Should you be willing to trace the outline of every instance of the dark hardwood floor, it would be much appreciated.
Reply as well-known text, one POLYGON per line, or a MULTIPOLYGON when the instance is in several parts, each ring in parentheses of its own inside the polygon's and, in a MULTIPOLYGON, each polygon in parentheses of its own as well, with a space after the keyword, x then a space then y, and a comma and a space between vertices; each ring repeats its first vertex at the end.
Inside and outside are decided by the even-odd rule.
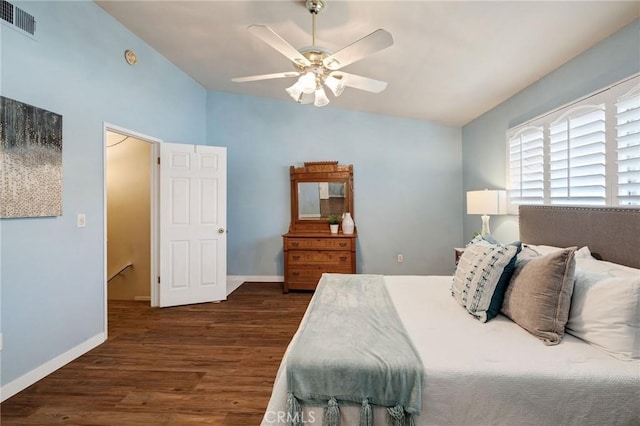
POLYGON ((310 293, 282 293, 280 283, 245 283, 224 302, 169 308, 150 308, 147 302, 109 301, 109 340, 98 347, 4 402, 0 407, 1 425, 49 425, 56 424, 79 425, 195 425, 254 426, 259 424, 268 402, 276 372, 283 354, 301 319, 311 297, 310 293))

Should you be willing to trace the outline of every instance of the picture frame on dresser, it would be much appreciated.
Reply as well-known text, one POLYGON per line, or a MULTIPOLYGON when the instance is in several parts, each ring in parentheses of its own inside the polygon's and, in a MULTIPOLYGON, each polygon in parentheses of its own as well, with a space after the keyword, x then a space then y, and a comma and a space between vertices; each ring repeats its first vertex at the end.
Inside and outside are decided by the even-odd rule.
POLYGON ((323 273, 356 273, 356 250, 357 228, 350 234, 345 234, 340 226, 339 233, 331 233, 328 221, 329 215, 343 215, 348 212, 354 219, 353 184, 353 165, 340 165, 337 160, 323 162, 305 162, 303 167, 290 166, 291 210, 291 220, 288 232, 283 235, 284 280, 283 292, 287 293, 291 290, 314 290, 323 273))

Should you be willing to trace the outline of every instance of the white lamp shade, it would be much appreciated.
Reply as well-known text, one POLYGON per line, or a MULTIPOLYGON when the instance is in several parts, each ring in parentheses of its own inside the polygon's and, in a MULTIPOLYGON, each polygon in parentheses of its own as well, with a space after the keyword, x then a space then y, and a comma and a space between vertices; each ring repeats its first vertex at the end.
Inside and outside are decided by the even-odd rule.
POLYGON ((301 96, 303 92, 302 89, 300 82, 299 81, 294 84, 286 89, 285 88, 286 91, 296 102, 300 102, 301 96))
POLYGON ((315 98, 314 105, 317 107, 321 107, 326 105, 330 102, 323 88, 321 87, 315 91, 315 98))
POLYGON ((316 76, 313 72, 309 71, 304 74, 304 75, 300 77, 298 81, 301 85, 302 92, 306 94, 312 94, 316 89, 316 76))
POLYGON ((325 84, 331 91, 336 97, 340 96, 344 90, 345 86, 345 84, 341 77, 340 79, 339 79, 330 75, 325 80, 325 84))
POLYGON ((314 93, 310 94, 305 94, 303 93, 300 98, 298 102, 301 104, 310 104, 314 103, 315 98, 315 94, 314 93))
POLYGON ((507 214, 506 191, 502 190, 481 190, 479 191, 468 191, 466 195, 467 197, 467 214, 494 215, 507 214))

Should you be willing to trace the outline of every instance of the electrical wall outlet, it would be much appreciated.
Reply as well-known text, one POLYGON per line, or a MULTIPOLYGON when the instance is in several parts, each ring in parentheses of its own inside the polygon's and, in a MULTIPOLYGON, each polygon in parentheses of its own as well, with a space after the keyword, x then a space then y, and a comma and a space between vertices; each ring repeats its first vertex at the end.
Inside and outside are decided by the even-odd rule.
POLYGON ((2 351, 3 347, 3 335, 4 334, 0 333, 0 351, 2 351))
POLYGON ((403 255, 404 254, 397 254, 397 263, 403 263, 404 260, 403 255))

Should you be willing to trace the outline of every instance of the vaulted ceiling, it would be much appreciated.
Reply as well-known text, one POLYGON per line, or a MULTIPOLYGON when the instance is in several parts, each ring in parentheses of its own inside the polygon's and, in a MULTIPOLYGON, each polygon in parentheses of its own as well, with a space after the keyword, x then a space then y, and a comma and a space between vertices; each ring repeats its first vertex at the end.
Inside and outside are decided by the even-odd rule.
MULTIPOLYGON (((456 126, 465 124, 526 87, 640 16, 640 1, 495 1, 348 1, 326 0, 326 9, 316 17, 316 44, 334 52, 379 28, 389 31, 394 39, 394 45, 346 67, 343 71, 389 82, 385 91, 375 94, 348 87, 338 99, 330 95, 331 102, 326 108, 341 108, 431 121, 456 126)), ((284 90, 296 80, 288 78, 242 83, 231 82, 233 77, 290 71, 294 68, 289 60, 246 30, 249 24, 265 24, 297 49, 311 45, 311 16, 301 0, 265 1, 237 1, 97 1, 98 5, 207 89, 293 101, 284 90)), ((299 108, 315 108, 309 104, 299 108)))

